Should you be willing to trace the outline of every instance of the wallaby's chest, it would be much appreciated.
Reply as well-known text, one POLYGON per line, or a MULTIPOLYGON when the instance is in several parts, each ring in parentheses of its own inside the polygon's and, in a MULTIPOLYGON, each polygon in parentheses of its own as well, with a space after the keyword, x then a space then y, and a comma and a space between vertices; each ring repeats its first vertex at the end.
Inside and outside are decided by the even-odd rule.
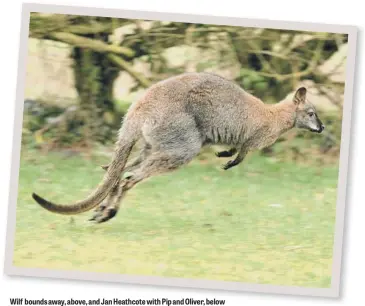
POLYGON ((275 130, 264 128, 260 129, 258 129, 250 138, 250 148, 253 149, 259 149, 259 150, 269 146, 276 142, 276 141, 280 135, 280 133, 275 131, 275 130))

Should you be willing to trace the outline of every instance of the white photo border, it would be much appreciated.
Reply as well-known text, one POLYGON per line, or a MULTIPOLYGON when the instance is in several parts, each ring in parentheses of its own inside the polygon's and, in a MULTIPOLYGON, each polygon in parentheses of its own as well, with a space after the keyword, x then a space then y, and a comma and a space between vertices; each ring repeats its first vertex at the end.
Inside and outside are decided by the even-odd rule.
POLYGON ((19 48, 16 98, 11 172, 9 196, 7 229, 4 271, 8 276, 22 276, 109 282, 120 282, 132 284, 137 284, 221 290, 293 295, 298 295, 336 298, 340 296, 341 268, 343 237, 344 228, 349 154, 351 125, 351 120, 355 67, 357 28, 349 25, 339 25, 286 21, 241 18, 168 13, 87 7, 83 7, 29 3, 23 3, 22 8, 22 19, 19 48), (159 277, 155 276, 137 276, 90 272, 70 271, 17 267, 13 265, 13 255, 16 224, 16 212, 21 144, 21 137, 25 87, 27 48, 30 16, 30 12, 36 12, 111 17, 120 18, 154 20, 251 27, 323 32, 348 34, 348 50, 346 66, 346 76, 343 111, 337 198, 335 229, 335 236, 333 250, 332 279, 330 288, 316 288, 243 283, 236 282, 159 277))

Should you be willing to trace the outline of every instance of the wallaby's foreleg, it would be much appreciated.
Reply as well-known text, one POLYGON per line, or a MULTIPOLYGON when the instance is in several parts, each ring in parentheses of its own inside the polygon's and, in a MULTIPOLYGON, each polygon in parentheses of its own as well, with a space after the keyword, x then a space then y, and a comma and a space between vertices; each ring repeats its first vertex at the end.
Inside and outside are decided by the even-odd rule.
POLYGON ((249 152, 244 148, 240 150, 240 151, 234 160, 231 160, 222 166, 223 169, 226 170, 227 170, 241 163, 247 154, 249 152))
POLYGON ((215 153, 217 157, 231 157, 237 153, 237 149, 233 148, 227 151, 223 151, 217 152, 215 153))

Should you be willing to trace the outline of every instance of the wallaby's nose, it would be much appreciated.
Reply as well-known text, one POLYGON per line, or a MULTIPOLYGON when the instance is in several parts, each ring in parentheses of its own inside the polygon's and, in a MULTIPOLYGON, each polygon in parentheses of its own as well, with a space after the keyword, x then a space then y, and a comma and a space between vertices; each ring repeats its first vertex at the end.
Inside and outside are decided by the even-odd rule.
POLYGON ((322 132, 325 128, 325 125, 323 123, 321 126, 322 132))

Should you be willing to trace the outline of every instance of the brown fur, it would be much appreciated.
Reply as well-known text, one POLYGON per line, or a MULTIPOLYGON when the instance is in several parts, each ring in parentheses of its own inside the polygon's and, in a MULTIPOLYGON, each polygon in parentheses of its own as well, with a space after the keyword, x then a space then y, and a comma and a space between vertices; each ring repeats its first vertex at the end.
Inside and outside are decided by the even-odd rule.
POLYGON ((314 106, 306 100, 306 89, 302 87, 296 93, 293 100, 273 104, 265 104, 261 100, 246 92, 234 83, 214 74, 206 73, 186 73, 160 82, 150 87, 143 98, 131 105, 120 131, 114 155, 110 164, 102 167, 107 171, 100 187, 87 199, 72 205, 62 205, 54 204, 34 194, 33 198, 43 207, 54 212, 66 214, 78 213, 91 209, 100 203, 92 220, 99 222, 107 221, 116 214, 121 200, 129 189, 148 177, 176 169, 192 160, 204 145, 213 144, 220 144, 231 146, 231 150, 217 153, 217 157, 228 157, 237 154, 235 158, 223 166, 226 170, 240 163, 250 150, 261 149, 273 144, 281 134, 296 126, 320 133, 324 127, 315 113, 314 106), (133 146, 138 139, 143 139, 144 145, 141 154, 133 161, 125 166, 128 157, 133 146), (131 172, 132 174, 120 180, 122 172, 131 172))

